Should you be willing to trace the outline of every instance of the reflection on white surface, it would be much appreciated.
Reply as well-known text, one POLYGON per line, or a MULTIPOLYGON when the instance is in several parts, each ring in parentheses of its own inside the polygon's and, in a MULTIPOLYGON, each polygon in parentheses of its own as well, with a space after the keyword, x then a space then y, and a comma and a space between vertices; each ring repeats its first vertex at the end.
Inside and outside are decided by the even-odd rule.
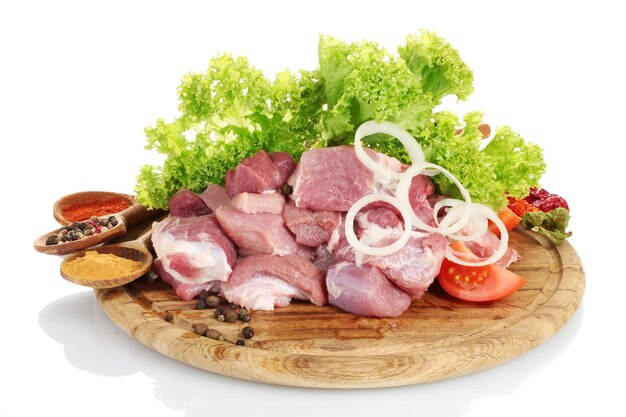
POLYGON ((298 403, 316 406, 297 409, 298 416, 315 416, 327 414, 349 414, 356 409, 380 413, 380 402, 384 401, 394 413, 405 415, 417 415, 457 416, 465 413, 474 401, 482 398, 515 394, 523 381, 549 364, 565 351, 576 335, 583 321, 582 306, 566 326, 544 344, 509 362, 488 370, 449 380, 404 387, 363 390, 329 390, 283 387, 240 380, 215 374, 180 363, 148 349, 118 328, 100 308, 91 291, 62 298, 43 308, 39 315, 39 324, 48 336, 62 344, 68 361, 77 368, 97 375, 122 377, 140 372, 153 379, 155 397, 167 407, 184 411, 186 416, 225 415, 233 413, 235 404, 239 410, 242 399, 254 410, 273 410, 272 415, 294 415, 294 409, 281 409, 280 398, 290 397, 290 404, 298 403))

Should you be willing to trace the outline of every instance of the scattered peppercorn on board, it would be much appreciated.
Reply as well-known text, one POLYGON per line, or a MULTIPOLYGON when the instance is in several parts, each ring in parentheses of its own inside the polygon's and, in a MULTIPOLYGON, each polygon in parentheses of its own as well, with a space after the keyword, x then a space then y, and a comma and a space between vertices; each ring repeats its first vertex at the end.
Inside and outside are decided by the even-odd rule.
POLYGON ((169 357, 205 370, 238 378, 280 385, 325 388, 361 388, 409 385, 459 376, 494 366, 526 352, 549 338, 567 322, 577 309, 583 296, 585 281, 583 266, 573 247, 566 241, 556 247, 542 236, 516 228, 510 235, 510 245, 522 255, 522 260, 512 266, 512 270, 526 279, 526 284, 505 300, 487 303, 469 303, 447 296, 436 283, 400 317, 385 319, 359 317, 330 306, 319 307, 300 301, 271 312, 255 311, 250 313, 251 323, 229 323, 216 320, 212 309, 197 310, 195 300, 184 302, 164 283, 143 278, 121 287, 94 290, 100 305, 116 324, 144 345, 169 357), (199 322, 221 332, 225 339, 221 341, 198 335, 192 331, 199 322), (254 327, 254 336, 241 347, 235 344, 245 326, 254 327))

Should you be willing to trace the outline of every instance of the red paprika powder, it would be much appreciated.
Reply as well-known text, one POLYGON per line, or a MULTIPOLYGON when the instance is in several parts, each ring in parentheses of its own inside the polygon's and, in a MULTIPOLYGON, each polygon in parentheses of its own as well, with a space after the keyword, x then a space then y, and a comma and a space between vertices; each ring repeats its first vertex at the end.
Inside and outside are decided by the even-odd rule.
POLYGON ((71 204, 61 209, 62 216, 69 221, 77 222, 78 221, 86 220, 93 216, 100 216, 117 213, 129 207, 131 204, 127 199, 112 197, 106 197, 108 198, 96 199, 71 204))

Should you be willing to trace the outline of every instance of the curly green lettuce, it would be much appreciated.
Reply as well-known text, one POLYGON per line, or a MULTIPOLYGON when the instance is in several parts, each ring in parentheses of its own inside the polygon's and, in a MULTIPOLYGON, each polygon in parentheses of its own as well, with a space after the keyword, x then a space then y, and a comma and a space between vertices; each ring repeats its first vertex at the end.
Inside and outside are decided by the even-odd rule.
MULTIPOLYGON (((297 160, 306 149, 353 143, 354 134, 359 125, 368 120, 389 121, 398 124, 410 132, 422 146, 428 160, 444 167, 454 174, 469 191, 473 200, 497 209, 507 204, 506 193, 520 197, 537 183, 545 168, 540 148, 525 141, 508 127, 498 128, 493 140, 483 149, 478 125, 482 122, 482 112, 471 112, 462 118, 451 112, 439 112, 434 109, 446 95, 455 95, 463 101, 473 92, 473 74, 450 44, 432 32, 423 31, 418 35, 410 35, 395 56, 374 42, 347 43, 329 36, 321 36, 319 42, 319 68, 312 71, 280 72, 272 82, 243 57, 234 57, 227 52, 212 59, 206 72, 185 74, 178 89, 180 115, 170 123, 160 119, 145 129, 148 141, 146 147, 166 156, 162 166, 145 165, 141 168, 135 189, 140 202, 149 207, 165 208, 170 196, 182 187, 201 193, 209 183, 222 184, 227 170, 236 166, 241 159, 253 155, 260 149, 290 152, 297 160)), ((363 139, 366 145, 408 163, 410 159, 400 141, 378 133, 363 139)), ((440 193, 458 197, 458 189, 446 178, 440 175, 432 177, 440 193)))
POLYGON ((303 71, 298 75, 286 71, 277 75, 274 82, 270 82, 261 71, 251 66, 246 58, 223 54, 211 60, 205 74, 191 73, 186 75, 178 88, 180 117, 169 123, 161 119, 145 129, 148 140, 147 147, 167 156, 162 166, 145 165, 141 169, 135 188, 140 202, 149 207, 165 208, 170 196, 179 189, 186 188, 196 192, 202 192, 210 182, 222 184, 227 170, 237 165, 243 158, 253 155, 260 149, 289 152, 296 158, 309 147, 317 136, 316 125, 321 110, 321 84, 316 72, 303 71))
POLYGON ((495 136, 487 145, 483 151, 489 158, 496 174, 494 181, 502 184, 508 194, 513 197, 520 198, 527 196, 530 188, 538 186, 538 182, 546 167, 543 157, 543 151, 538 145, 526 142, 519 134, 507 126, 496 128, 495 136))
POLYGON ((438 104, 444 96, 453 94, 462 100, 467 99, 474 89, 473 84, 473 73, 460 57, 457 50, 444 39, 429 31, 424 30, 418 35, 409 35, 406 40, 406 44, 398 48, 399 55, 405 61, 407 66, 421 83, 424 91, 430 93, 438 104))
POLYGON ((324 85, 326 110, 322 115, 320 135, 327 145, 352 143, 356 128, 365 121, 372 120, 381 121, 385 120, 393 122, 405 128, 412 128, 428 118, 435 104, 430 94, 424 91, 419 81, 409 69, 403 60, 390 54, 375 42, 357 42, 349 44, 331 37, 321 36, 318 47, 320 70, 320 75, 324 85))

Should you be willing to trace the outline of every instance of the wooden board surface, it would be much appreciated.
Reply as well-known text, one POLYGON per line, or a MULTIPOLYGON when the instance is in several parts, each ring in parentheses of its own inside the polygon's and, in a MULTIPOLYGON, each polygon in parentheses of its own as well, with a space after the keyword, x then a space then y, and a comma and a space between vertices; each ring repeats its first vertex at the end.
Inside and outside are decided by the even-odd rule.
POLYGON ((581 261, 568 241, 556 247, 540 236, 517 229, 511 233, 511 244, 523 258, 511 268, 526 279, 526 285, 506 299, 498 302, 477 304, 460 301, 448 296, 435 282, 421 300, 417 301, 400 317, 387 319, 365 318, 345 313, 332 306, 317 307, 300 301, 271 312, 253 312, 251 323, 257 334, 243 347, 197 335, 191 331, 194 323, 204 323, 221 331, 228 340, 235 341, 246 323, 222 323, 213 318, 213 310, 197 310, 194 301, 182 302, 170 288, 159 280, 151 281, 143 278, 119 288, 95 290, 99 303, 112 320, 133 337, 148 347, 174 359, 209 371, 244 379, 292 386, 338 388, 359 388, 407 385, 459 376, 497 365, 529 350, 547 339, 563 326, 577 309, 583 296, 585 279, 581 261), (164 320, 168 312, 174 317, 172 322, 164 320))

